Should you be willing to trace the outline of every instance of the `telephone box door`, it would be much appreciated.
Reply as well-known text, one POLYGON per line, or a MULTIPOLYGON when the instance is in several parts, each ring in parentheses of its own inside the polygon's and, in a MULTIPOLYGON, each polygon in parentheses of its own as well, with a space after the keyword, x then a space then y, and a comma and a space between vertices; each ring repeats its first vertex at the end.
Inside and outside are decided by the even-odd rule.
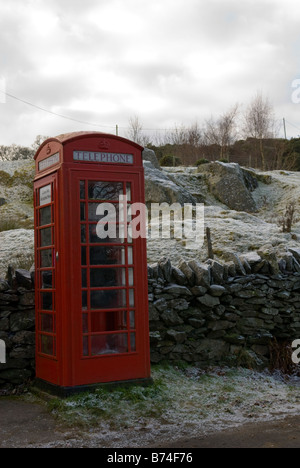
POLYGON ((121 172, 100 172, 97 176, 94 172, 72 171, 72 188, 71 192, 73 249, 72 255, 75 281, 73 310, 74 316, 72 321, 75 340, 75 359, 76 363, 74 367, 75 385, 120 380, 128 380, 148 377, 150 373, 147 333, 147 316, 146 311, 148 296, 146 272, 146 256, 145 239, 139 238, 133 239, 128 231, 131 220, 128 211, 133 203, 142 199, 140 173, 133 174, 121 172))
POLYGON ((36 340, 37 344, 36 349, 36 376, 42 379, 46 378, 55 384, 59 383, 58 369, 59 349, 59 343, 57 325, 58 321, 57 296, 58 278, 56 264, 56 254, 58 250, 57 221, 57 174, 55 173, 35 183, 35 242, 36 248, 35 252, 36 276, 36 340))

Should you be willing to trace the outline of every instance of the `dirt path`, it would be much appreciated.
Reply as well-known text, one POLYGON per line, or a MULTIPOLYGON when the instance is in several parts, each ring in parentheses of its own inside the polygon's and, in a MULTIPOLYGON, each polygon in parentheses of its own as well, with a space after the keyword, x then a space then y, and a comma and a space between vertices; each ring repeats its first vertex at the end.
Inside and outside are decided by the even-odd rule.
POLYGON ((173 448, 300 448, 300 416, 298 417, 289 417, 285 419, 271 422, 247 424, 238 428, 224 431, 208 436, 202 436, 192 439, 184 439, 168 445, 158 445, 158 448, 164 447, 173 448))
MULTIPOLYGON (((51 447, 61 446, 68 447, 89 447, 89 438, 75 431, 67 430, 55 421, 42 405, 35 404, 17 399, 0 398, 0 448, 51 447)), ((186 438, 170 444, 159 441, 150 448, 278 448, 300 448, 300 416, 270 422, 255 423, 245 425, 236 429, 231 429, 208 436, 201 435, 197 438, 190 439, 186 438)))
POLYGON ((63 431, 63 429, 45 409, 40 405, 9 398, 0 398, 0 448, 24 448, 41 445, 45 445, 53 443, 54 445, 59 441, 63 441, 67 442, 70 437, 70 431, 63 431))

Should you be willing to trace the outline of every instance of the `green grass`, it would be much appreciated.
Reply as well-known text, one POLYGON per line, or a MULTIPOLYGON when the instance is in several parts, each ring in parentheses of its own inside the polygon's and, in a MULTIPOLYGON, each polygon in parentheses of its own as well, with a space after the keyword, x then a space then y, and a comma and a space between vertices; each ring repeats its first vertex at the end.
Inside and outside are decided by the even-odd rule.
POLYGON ((33 220, 29 218, 25 219, 24 218, 20 219, 14 218, 9 218, 5 219, 0 219, 0 232, 2 232, 19 229, 34 229, 33 220))
POLYGON ((145 387, 139 386, 118 387, 112 388, 101 387, 94 392, 90 393, 89 392, 76 395, 63 400, 58 398, 52 399, 48 402, 48 410, 53 414, 57 416, 59 420, 71 426, 75 425, 82 428, 98 425, 100 420, 108 422, 111 428, 127 427, 134 424, 134 419, 142 417, 159 417, 168 402, 168 390, 166 385, 161 378, 156 378, 153 385, 145 387))
MULTIPOLYGON (((42 402, 53 416, 65 427, 76 429, 81 433, 93 434, 106 443, 113 438, 124 445, 136 441, 137 435, 141 440, 154 435, 159 441, 162 433, 166 441, 173 437, 197 436, 204 428, 214 430, 227 424, 243 423, 254 418, 262 420, 273 419, 279 415, 297 413, 300 399, 299 389, 267 372, 260 372, 239 368, 214 368, 203 370, 186 365, 178 367, 167 364, 152 366, 153 385, 146 387, 137 386, 108 388, 100 387, 96 392, 80 394, 66 399, 53 398, 42 402)), ((30 395, 26 398, 37 398, 30 395)))

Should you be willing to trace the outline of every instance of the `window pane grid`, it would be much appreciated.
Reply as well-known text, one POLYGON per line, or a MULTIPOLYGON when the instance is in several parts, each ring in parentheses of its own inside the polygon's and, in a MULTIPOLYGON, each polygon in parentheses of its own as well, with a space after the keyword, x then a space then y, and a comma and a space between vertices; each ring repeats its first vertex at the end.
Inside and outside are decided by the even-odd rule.
POLYGON ((102 224, 115 224, 115 220, 109 221, 106 215, 96 215, 97 207, 100 203, 111 203, 115 206, 117 217, 116 221, 117 230, 130 222, 118 217, 121 207, 119 201, 119 195, 127 196, 128 205, 132 203, 131 188, 131 183, 123 182, 102 182, 85 180, 80 182, 80 215, 81 247, 82 251, 81 258, 83 305, 82 317, 83 357, 91 357, 103 355, 135 352, 135 346, 132 346, 132 337, 135 333, 135 306, 133 297, 135 289, 132 239, 127 238, 105 239, 97 238, 96 228, 102 216, 106 217, 102 224), (105 296, 106 292, 112 294, 111 298, 105 296))
POLYGON ((36 198, 38 205, 36 208, 36 225, 37 263, 36 267, 37 275, 38 303, 38 348, 39 353, 49 358, 55 358, 57 353, 56 346, 56 311, 55 302, 56 298, 55 281, 55 233, 54 228, 55 224, 54 219, 54 187, 52 182, 51 185, 51 203, 40 205, 40 188, 36 192, 36 198))

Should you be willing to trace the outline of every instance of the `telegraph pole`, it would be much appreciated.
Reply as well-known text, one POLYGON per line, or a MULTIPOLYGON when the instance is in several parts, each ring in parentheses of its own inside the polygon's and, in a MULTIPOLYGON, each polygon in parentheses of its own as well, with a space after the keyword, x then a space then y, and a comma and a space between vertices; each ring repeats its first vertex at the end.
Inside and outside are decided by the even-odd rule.
POLYGON ((286 125, 286 121, 285 118, 283 118, 283 122, 284 130, 285 139, 287 139, 286 125))

